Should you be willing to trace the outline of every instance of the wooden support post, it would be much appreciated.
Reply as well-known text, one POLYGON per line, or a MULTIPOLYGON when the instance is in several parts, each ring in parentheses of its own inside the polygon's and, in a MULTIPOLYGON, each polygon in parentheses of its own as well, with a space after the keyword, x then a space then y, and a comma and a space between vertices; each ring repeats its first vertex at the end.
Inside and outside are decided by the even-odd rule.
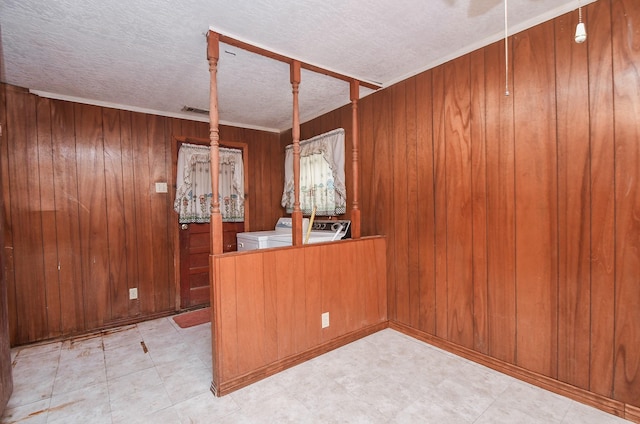
POLYGON ((352 143, 353 147, 352 151, 353 171, 353 198, 351 216, 351 235, 353 239, 357 239, 361 237, 361 212, 359 208, 359 170, 358 166, 359 158, 358 143, 359 145, 358 116, 359 84, 358 80, 352 80, 350 84, 350 98, 352 105, 352 143))
POLYGON ((302 212, 300 206, 300 131, 299 108, 299 86, 301 79, 301 65, 299 61, 293 60, 290 66, 290 70, 293 98, 293 122, 292 126, 293 148, 294 199, 294 206, 292 214, 292 242, 294 246, 301 245, 303 240, 302 227, 302 212))
POLYGON ((217 90, 217 67, 219 56, 219 34, 209 30, 207 37, 207 58, 209 63, 210 79, 210 110, 209 114, 210 120, 210 167, 212 186, 212 206, 210 222, 210 253, 215 255, 223 253, 223 240, 222 217, 220 212, 219 195, 219 120, 217 90))

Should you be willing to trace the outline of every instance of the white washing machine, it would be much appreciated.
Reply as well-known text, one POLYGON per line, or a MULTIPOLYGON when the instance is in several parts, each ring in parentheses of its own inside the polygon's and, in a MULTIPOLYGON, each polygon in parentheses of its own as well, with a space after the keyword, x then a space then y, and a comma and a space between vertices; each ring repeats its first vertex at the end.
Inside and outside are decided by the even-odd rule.
MULTIPOLYGON (((242 251, 285 246, 289 246, 293 243, 291 242, 292 226, 292 218, 288 217, 280 217, 276 224, 274 230, 237 233, 237 250, 242 251)), ((303 218, 303 234, 307 230, 309 223, 309 218, 303 218)))
MULTIPOLYGON (((292 246, 292 234, 291 230, 292 222, 291 218, 284 217, 279 219, 274 230, 253 232, 237 233, 237 240, 238 251, 242 251, 266 248, 292 246)), ((350 237, 350 221, 346 220, 314 220, 308 242, 308 244, 335 241, 350 237)), ((303 242, 306 236, 309 223, 309 219, 303 218, 303 242)))
MULTIPOLYGON (((341 240, 346 238, 350 238, 350 220, 319 220, 314 220, 308 239, 307 244, 330 242, 341 240)), ((273 243, 281 243, 278 245, 288 246, 292 245, 291 235, 276 235, 271 238, 273 243)), ((306 230, 303 234, 303 242, 304 244, 307 234, 306 230)))

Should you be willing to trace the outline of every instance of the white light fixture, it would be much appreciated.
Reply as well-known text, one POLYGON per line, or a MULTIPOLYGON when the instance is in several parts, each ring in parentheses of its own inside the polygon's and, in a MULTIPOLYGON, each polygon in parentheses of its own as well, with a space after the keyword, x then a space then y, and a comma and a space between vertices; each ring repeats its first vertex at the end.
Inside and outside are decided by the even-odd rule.
POLYGON ((586 29, 585 25, 582 20, 582 7, 578 7, 579 13, 579 22, 577 25, 574 39, 576 43, 583 43, 586 41, 587 37, 586 29))

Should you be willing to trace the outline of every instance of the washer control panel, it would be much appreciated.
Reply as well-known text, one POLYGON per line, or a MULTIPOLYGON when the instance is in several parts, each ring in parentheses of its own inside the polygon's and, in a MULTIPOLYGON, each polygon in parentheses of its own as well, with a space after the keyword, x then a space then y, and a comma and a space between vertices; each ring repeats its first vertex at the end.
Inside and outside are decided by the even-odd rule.
POLYGON ((350 228, 350 220, 321 220, 314 220, 312 226, 311 230, 315 232, 319 232, 340 233, 337 239, 343 239, 351 237, 350 228))

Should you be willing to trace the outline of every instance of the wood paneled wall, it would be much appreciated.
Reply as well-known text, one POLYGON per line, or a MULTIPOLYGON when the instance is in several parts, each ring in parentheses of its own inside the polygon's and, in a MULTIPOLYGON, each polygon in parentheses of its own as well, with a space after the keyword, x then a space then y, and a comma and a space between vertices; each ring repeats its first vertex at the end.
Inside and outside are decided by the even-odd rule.
MULTIPOLYGON (((14 345, 99 329, 119 323, 143 319, 174 310, 176 289, 174 256, 177 216, 173 211, 174 177, 171 173, 173 136, 208 137, 208 124, 41 98, 14 86, 0 85, 0 118, 4 124, 0 160, 4 206, 4 231, 11 340, 14 345), (155 193, 155 182, 169 182, 170 193, 155 193), (138 288, 138 300, 129 300, 129 288, 138 288)), ((252 206, 250 220, 253 230, 271 228, 281 212, 271 188, 283 185, 282 154, 277 134, 222 126, 221 139, 249 143, 250 157, 249 169, 252 206)))
POLYGON ((387 319, 385 240, 381 237, 368 237, 363 239, 276 249, 268 249, 213 256, 211 260, 214 271, 212 299, 213 311, 212 327, 213 381, 212 388, 218 395, 222 395, 351 341, 386 327, 387 319), (321 314, 329 312, 329 327, 321 328, 321 314))
MULTIPOLYGON (((509 96, 505 96, 504 43, 498 42, 360 100, 362 235, 383 234, 387 237, 389 319, 416 330, 522 368, 637 407, 640 403, 640 169, 640 4, 635 0, 600 0, 584 9, 589 36, 586 44, 573 43, 577 11, 510 37, 509 96)), ((348 106, 303 125, 302 134, 316 134, 349 123, 348 106)))
MULTIPOLYGON (((572 41, 578 14, 574 12, 510 37, 510 96, 504 96, 504 47, 499 42, 375 93, 359 101, 362 235, 385 234, 386 244, 389 319, 490 357, 631 405, 640 406, 640 283, 640 120, 640 32, 640 4, 634 0, 600 0, 584 8, 589 40, 580 46, 572 41)), ((153 182, 169 179, 171 134, 208 137, 206 124, 43 99, 3 84, 0 89, 0 115, 5 135, 0 146, 6 266, 12 342, 17 344, 83 331, 133 317, 140 318, 173 309, 172 260, 170 226, 174 224, 170 199, 153 191, 153 182), (133 284, 140 288, 140 301, 130 302, 126 293, 133 284)), ((270 228, 280 214, 282 147, 291 137, 223 127, 220 138, 250 143, 252 230, 270 228)), ((303 125, 301 139, 341 126, 347 130, 347 151, 350 151, 350 105, 303 125)), ((347 189, 351 182, 347 160, 347 189)))

